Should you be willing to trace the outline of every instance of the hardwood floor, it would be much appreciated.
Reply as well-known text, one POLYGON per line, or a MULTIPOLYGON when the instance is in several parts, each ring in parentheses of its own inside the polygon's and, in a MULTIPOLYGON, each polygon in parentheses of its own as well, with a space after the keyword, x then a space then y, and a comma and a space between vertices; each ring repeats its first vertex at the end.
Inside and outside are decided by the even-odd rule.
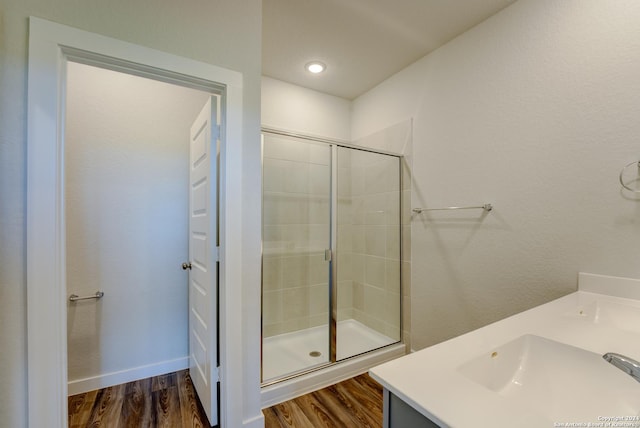
MULTIPOLYGON (((69 428, 138 428, 142 427, 191 428, 208 427, 207 418, 196 396, 187 370, 128 383, 68 397, 69 428)), ((382 427, 382 387, 366 374, 339 383, 263 410, 265 418, 265 428, 288 428, 373 427, 378 428, 382 427)))
POLYGON ((323 389, 262 410, 265 417, 265 428, 286 428, 290 427, 303 428, 336 427, 382 427, 382 387, 367 374, 363 374, 323 389))
POLYGON ((112 428, 137 428, 141 427, 192 428, 209 427, 206 415, 197 398, 187 370, 137 381, 72 396, 68 397, 69 428, 101 427, 112 428))

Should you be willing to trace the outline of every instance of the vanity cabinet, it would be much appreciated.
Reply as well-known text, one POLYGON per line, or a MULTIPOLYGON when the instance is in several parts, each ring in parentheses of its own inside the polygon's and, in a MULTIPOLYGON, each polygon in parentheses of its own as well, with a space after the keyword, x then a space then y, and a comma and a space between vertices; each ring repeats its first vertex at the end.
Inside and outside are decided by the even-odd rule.
POLYGON ((383 390, 383 428, 439 428, 440 426, 423 415, 408 404, 385 388, 383 390))

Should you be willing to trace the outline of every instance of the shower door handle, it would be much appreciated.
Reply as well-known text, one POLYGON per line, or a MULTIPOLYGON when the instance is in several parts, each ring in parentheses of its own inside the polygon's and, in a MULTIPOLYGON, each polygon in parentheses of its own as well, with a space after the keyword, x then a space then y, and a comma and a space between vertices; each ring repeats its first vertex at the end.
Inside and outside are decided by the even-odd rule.
POLYGON ((182 269, 185 270, 189 269, 190 270, 192 269, 192 265, 191 262, 185 262, 183 263, 182 264, 182 269))
POLYGON ((324 254, 325 261, 331 261, 332 259, 332 253, 331 249, 325 249, 325 256, 324 254))

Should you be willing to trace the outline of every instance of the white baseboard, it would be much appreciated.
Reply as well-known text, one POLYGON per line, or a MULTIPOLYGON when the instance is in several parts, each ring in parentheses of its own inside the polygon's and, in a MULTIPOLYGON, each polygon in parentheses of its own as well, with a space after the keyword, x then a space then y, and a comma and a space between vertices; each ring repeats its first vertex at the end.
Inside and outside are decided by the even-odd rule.
POLYGON ((261 411, 259 415, 247 420, 243 420, 243 428, 264 428, 265 425, 264 420, 264 416, 261 411))
POLYGON ((189 357, 183 357, 172 360, 165 361, 115 372, 107 373, 101 375, 70 381, 68 383, 68 394, 69 396, 120 384, 173 372, 185 369, 189 367, 189 357))

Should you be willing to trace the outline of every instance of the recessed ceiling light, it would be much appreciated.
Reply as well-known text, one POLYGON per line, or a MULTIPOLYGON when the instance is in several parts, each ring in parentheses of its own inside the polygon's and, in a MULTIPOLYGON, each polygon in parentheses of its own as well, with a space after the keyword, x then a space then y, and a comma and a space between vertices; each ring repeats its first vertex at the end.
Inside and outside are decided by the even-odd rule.
POLYGON ((324 63, 317 61, 313 61, 306 64, 305 67, 306 70, 314 74, 317 74, 322 72, 326 69, 326 65, 324 63))

